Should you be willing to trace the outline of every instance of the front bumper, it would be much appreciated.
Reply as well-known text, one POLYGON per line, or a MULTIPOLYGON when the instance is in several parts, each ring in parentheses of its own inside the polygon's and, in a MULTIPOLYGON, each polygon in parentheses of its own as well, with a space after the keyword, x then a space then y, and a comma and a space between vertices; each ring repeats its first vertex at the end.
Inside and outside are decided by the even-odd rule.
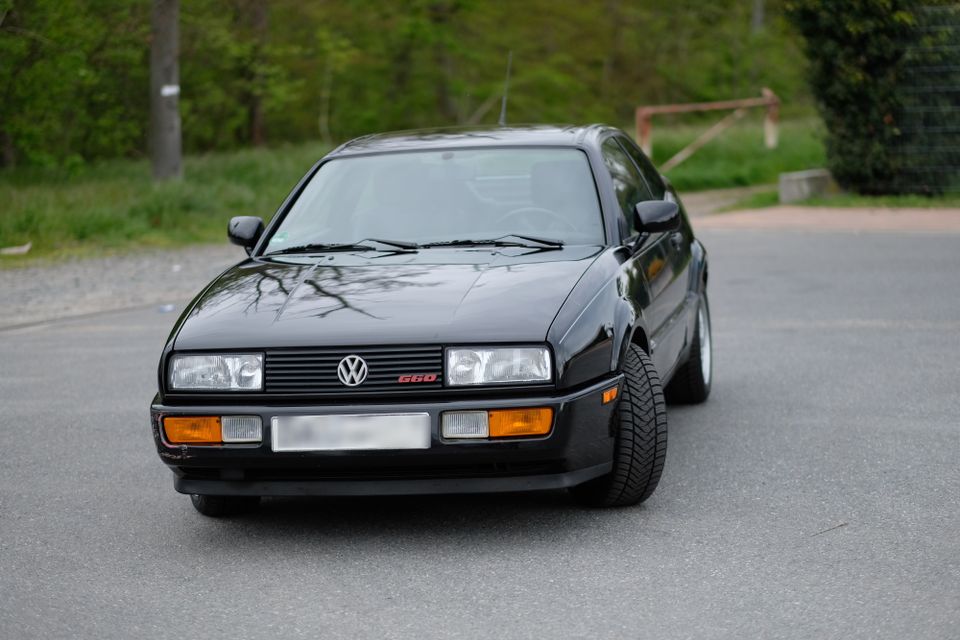
POLYGON ((563 395, 537 395, 523 398, 392 403, 357 405, 208 405, 170 406, 155 401, 151 408, 153 436, 161 459, 174 471, 176 491, 206 495, 247 495, 270 496, 309 495, 341 496, 507 492, 567 488, 611 472, 614 442, 611 420, 617 402, 602 404, 601 391, 621 383, 622 376, 615 376, 583 389, 563 395), (393 451, 272 452, 271 448, 271 417, 287 415, 394 413, 426 412, 431 420, 431 445, 429 449, 393 451), (443 440, 439 431, 440 415, 443 411, 496 409, 552 406, 555 415, 552 431, 545 437, 498 440, 443 440), (162 438, 161 418, 169 415, 260 415, 263 423, 263 443, 208 446, 170 445, 162 438))

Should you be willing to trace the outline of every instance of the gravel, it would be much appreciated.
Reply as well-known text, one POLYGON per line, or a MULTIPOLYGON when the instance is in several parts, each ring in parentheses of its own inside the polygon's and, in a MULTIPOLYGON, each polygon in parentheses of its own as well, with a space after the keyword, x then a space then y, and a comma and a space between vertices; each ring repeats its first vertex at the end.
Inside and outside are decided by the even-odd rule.
POLYGON ((213 277, 244 257, 243 250, 235 245, 194 246, 178 250, 150 251, 88 259, 80 259, 13 269, 0 269, 0 329, 32 324, 62 318, 121 309, 170 304, 188 299, 194 295, 213 277))

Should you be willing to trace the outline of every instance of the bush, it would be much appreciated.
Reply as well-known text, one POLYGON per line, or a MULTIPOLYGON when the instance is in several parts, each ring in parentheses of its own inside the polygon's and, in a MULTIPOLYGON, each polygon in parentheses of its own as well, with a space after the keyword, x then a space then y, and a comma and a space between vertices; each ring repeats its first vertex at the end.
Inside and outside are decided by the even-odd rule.
POLYGON ((803 36, 810 65, 810 82, 828 133, 826 144, 828 165, 839 185, 864 193, 897 192, 895 187, 898 162, 895 151, 902 108, 896 92, 897 78, 904 55, 912 18, 900 0, 851 0, 841 3, 824 0, 799 0, 788 4, 788 15, 803 36))
POLYGON ((929 75, 930 69, 947 69, 958 63, 944 60, 952 49, 945 46, 957 29, 949 24, 957 11, 949 5, 922 5, 910 0, 850 0, 840 3, 829 0, 795 0, 787 4, 787 14, 805 39, 811 86, 828 133, 826 143, 828 165, 840 185, 861 194, 940 193, 950 188, 954 180, 949 159, 939 154, 932 138, 955 127, 956 112, 947 105, 935 106, 946 96, 940 88, 945 78, 929 75))

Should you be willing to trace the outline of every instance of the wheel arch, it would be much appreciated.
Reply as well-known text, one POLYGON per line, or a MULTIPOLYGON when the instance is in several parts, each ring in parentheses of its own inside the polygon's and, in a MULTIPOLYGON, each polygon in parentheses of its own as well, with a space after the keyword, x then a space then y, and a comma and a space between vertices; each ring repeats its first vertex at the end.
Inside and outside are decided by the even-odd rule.
POLYGON ((649 357, 650 353, 650 346, 648 337, 644 328, 636 328, 630 336, 630 343, 640 347, 649 357))
POLYGON ((617 358, 613 365, 614 371, 622 371, 628 348, 632 345, 638 346, 647 356, 652 356, 651 351, 649 337, 644 319, 641 313, 633 323, 626 327, 617 353, 617 358))
POLYGON ((698 294, 706 290, 709 276, 708 258, 706 249, 700 240, 695 238, 691 245, 691 250, 694 266, 691 270, 689 286, 690 291, 698 294))

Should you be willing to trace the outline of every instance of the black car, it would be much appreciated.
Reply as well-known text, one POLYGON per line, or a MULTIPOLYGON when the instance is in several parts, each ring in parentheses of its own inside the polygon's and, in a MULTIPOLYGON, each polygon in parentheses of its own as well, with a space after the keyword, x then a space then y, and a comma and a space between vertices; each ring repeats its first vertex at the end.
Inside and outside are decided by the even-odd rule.
POLYGON ((663 469, 667 439, 665 397, 680 402, 703 402, 711 390, 711 342, 706 251, 694 235, 676 192, 625 133, 606 126, 566 127, 531 126, 406 132, 363 137, 344 144, 319 161, 296 186, 266 228, 258 217, 239 217, 229 221, 230 240, 246 248, 249 257, 218 276, 188 306, 172 330, 159 364, 159 391, 151 406, 153 435, 160 458, 173 470, 175 490, 190 495, 201 514, 224 515, 250 508, 263 496, 470 493, 568 488, 588 505, 632 505, 652 495, 663 469))

